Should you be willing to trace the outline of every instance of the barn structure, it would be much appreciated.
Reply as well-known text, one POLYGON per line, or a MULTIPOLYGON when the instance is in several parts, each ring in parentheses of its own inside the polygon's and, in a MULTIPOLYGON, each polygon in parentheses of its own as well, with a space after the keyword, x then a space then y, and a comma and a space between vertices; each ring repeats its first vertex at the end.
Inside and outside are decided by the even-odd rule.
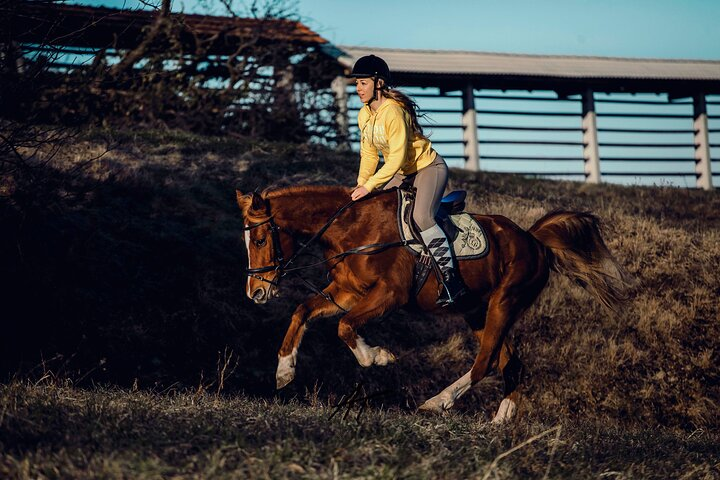
MULTIPOLYGON (((720 61, 710 61, 523 55, 452 51, 386 49, 347 46, 341 48, 345 55, 338 58, 348 70, 357 58, 373 53, 388 61, 396 86, 420 87, 413 96, 420 103, 427 98, 452 98, 457 104, 452 108, 427 108, 426 113, 455 115, 458 121, 431 125, 435 130, 446 128, 461 130, 456 140, 439 140, 443 143, 462 143, 460 158, 468 170, 479 170, 484 160, 519 161, 540 163, 582 161, 584 180, 594 184, 613 172, 601 172, 601 163, 623 162, 641 166, 635 172, 621 171, 616 173, 625 177, 646 175, 660 163, 670 163, 678 169, 661 175, 688 176, 687 166, 692 163, 697 187, 710 190, 713 185, 712 164, 716 165, 716 178, 720 178, 720 158, 712 161, 711 148, 720 148, 720 128, 710 128, 709 121, 720 120, 720 114, 708 115, 708 106, 720 106, 720 100, 712 97, 720 94, 720 61), (541 152, 548 147, 570 147, 578 152, 567 156, 530 154, 518 155, 482 155, 481 148, 496 145, 531 145, 541 152), (526 105, 540 102, 544 104, 575 103, 581 107, 575 112, 530 108, 526 105), (603 148, 626 152, 631 149, 644 149, 652 154, 644 157, 601 155, 603 148), (503 125, 498 124, 492 119, 515 116, 536 120, 503 125), (479 101, 502 101, 503 109, 477 109, 479 101), (598 114, 597 103, 614 104, 624 110, 598 114), (599 127, 599 120, 626 119, 636 121, 599 127), (555 133, 579 133, 573 139, 547 140, 555 133), (552 126, 554 119, 567 116, 576 125, 552 126), (492 139, 492 134, 499 131, 519 134, 510 139, 492 139), (620 135, 621 140, 599 141, 599 135, 620 135), (688 156, 657 154, 660 149, 671 153, 679 149, 688 156), (671 126, 647 126, 665 120, 676 123, 671 126), (667 112, 670 107, 685 108, 681 113, 667 112), (527 135, 540 135, 540 140, 529 140, 527 135), (646 110, 661 106, 661 113, 646 110), (645 94, 661 95, 661 98, 648 98, 645 94), (711 143, 711 137, 718 138, 718 143, 711 143), (545 92, 542 96, 531 95, 536 92, 545 92), (619 93, 623 99, 611 98, 619 93), (639 107, 636 112, 627 108, 639 107)), ((348 96, 343 88, 336 88, 340 103, 346 106, 348 96)), ((566 170, 550 173, 554 176, 568 174, 566 170)), ((522 172, 533 175, 540 170, 522 172)))

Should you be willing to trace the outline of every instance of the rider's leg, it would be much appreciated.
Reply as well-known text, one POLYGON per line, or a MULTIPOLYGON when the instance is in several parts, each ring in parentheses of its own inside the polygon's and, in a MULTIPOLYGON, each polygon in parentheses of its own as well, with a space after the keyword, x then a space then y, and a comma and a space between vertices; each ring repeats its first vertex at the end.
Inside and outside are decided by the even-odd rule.
POLYGON ((395 187, 399 187, 402 183, 406 177, 404 175, 397 173, 391 179, 383 188, 383 190, 386 190, 395 187))
POLYGON ((437 303, 441 305, 451 304, 459 297, 466 293, 466 288, 461 278, 457 275, 455 266, 450 249, 449 241, 440 227, 436 224, 429 228, 420 232, 424 243, 432 255, 442 274, 443 290, 437 303))
POLYGON ((432 255, 442 274, 444 287, 438 303, 443 305, 451 303, 458 297, 466 292, 465 286, 457 274, 452 256, 451 246, 443 231, 435 222, 435 216, 439 208, 447 182, 448 171, 446 163, 441 156, 437 155, 435 162, 417 172, 414 182, 417 192, 413 217, 419 229, 424 243, 432 255))

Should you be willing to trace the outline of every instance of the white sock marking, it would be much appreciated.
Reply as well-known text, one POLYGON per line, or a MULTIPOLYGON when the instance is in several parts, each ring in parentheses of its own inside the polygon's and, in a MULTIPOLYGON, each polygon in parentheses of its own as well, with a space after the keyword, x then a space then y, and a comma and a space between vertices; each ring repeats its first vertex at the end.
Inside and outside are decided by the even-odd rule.
POLYGON ((471 376, 471 371, 469 371, 455 382, 449 386, 440 393, 427 401, 420 407, 421 409, 441 411, 443 410, 447 410, 453 406, 456 400, 469 390, 472 385, 471 376))
POLYGON ((289 378, 293 379, 295 375, 295 370, 297 354, 298 351, 296 347, 290 354, 291 355, 283 356, 278 355, 278 365, 277 369, 276 378, 281 379, 289 378))
POLYGON ((492 421, 493 424, 499 424, 509 420, 515 415, 517 408, 515 402, 508 398, 503 399, 495 416, 492 421))
POLYGON ((356 357, 360 365, 367 367, 372 365, 374 356, 370 348, 364 340, 363 338, 358 335, 356 341, 356 348, 351 348, 351 350, 356 357))

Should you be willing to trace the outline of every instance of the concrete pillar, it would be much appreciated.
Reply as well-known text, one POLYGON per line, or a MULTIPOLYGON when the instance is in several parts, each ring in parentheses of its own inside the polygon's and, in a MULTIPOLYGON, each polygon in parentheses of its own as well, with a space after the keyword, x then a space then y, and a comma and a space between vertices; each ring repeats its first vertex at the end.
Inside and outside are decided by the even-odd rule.
POLYGON ((706 99, 704 93, 693 96, 694 124, 695 163, 696 181, 697 187, 705 190, 709 190, 713 189, 712 180, 711 164, 706 99))
POLYGON ((479 158, 479 151, 476 112, 473 85, 468 83, 463 90, 463 109, 462 120, 464 147, 464 154, 466 158, 466 162, 465 169, 472 171, 477 171, 480 169, 479 158))
POLYGON ((337 76, 331 83, 331 88, 334 93, 337 110, 336 117, 337 128, 339 136, 338 141, 338 149, 347 151, 351 149, 349 138, 348 98, 347 89, 347 79, 343 76, 337 76))
POLYGON ((594 94, 591 89, 587 89, 582 96, 582 114, 583 142, 584 146, 583 150, 585 181, 588 183, 601 183, 599 148, 597 136, 597 121, 595 109, 594 94))

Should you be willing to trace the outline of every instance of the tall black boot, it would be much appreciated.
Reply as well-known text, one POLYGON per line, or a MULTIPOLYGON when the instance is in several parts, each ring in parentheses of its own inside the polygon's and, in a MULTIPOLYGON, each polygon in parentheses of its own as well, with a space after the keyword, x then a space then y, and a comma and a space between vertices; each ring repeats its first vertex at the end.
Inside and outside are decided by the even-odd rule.
POLYGON ((443 306, 451 305, 460 297, 467 293, 467 288, 463 281, 457 273, 454 267, 443 271, 443 287, 440 296, 437 301, 436 304, 443 306))
POLYGON ((451 304, 459 297, 467 291, 466 287, 460 278, 455 269, 449 242, 441 228, 436 224, 426 230, 420 232, 425 245, 432 256, 435 264, 441 273, 443 287, 439 298, 436 304, 445 306, 451 304))

